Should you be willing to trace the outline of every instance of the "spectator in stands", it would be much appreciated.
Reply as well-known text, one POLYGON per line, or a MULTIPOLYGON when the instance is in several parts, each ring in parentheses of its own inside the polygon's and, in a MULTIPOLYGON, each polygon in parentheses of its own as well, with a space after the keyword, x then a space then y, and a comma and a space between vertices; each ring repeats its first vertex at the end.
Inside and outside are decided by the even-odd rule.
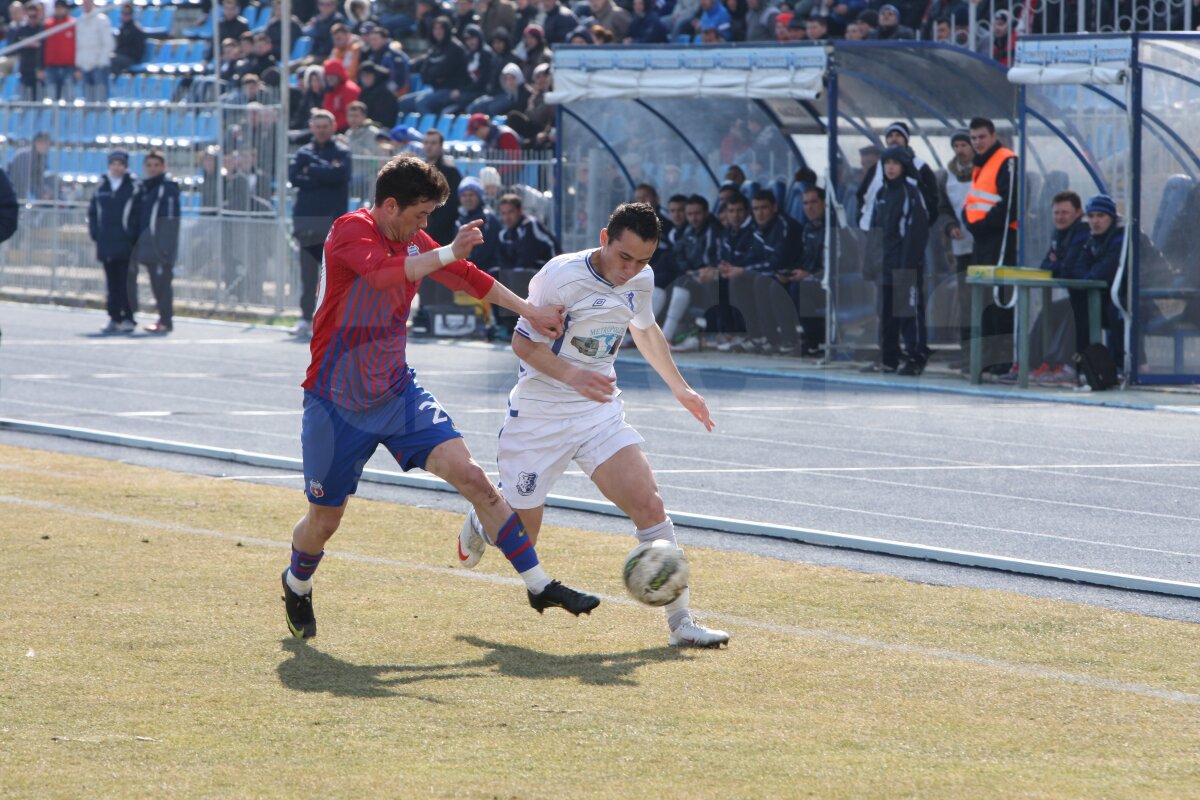
POLYGON ((700 0, 700 12, 693 22, 692 28, 697 33, 701 33, 705 28, 714 29, 723 41, 730 41, 732 21, 730 13, 719 0, 700 0))
POLYGON ((353 36, 361 36, 361 27, 371 19, 371 4, 370 0, 348 0, 345 6, 346 23, 353 36))
MULTIPOLYGON (((653 208, 660 218, 661 232, 657 248, 649 263, 654 275, 654 289, 652 295, 652 309, 656 317, 660 316, 665 309, 670 293, 670 287, 680 275, 676 265, 673 247, 673 238, 676 216, 664 214, 660 206, 659 196, 655 187, 645 182, 635 187, 634 202, 646 204, 653 208)), ((686 223, 684 209, 686 198, 678 197, 677 218, 686 223)))
POLYGON ((222 51, 218 66, 218 74, 222 85, 238 83, 241 76, 240 69, 242 65, 242 61, 237 39, 227 38, 221 41, 222 51))
MULTIPOLYGON (((27 102, 36 102, 42 98, 42 52, 44 40, 24 45, 19 51, 19 59, 18 70, 20 75, 21 99, 27 102)), ((17 44, 42 32, 43 28, 43 7, 40 0, 31 0, 26 5, 26 20, 10 32, 10 45, 17 44)))
POLYGON ((997 10, 993 16, 990 33, 993 41, 991 57, 1002 66, 1008 67, 1013 54, 1016 36, 1011 26, 1011 20, 1010 13, 1005 10, 997 10))
POLYGON ((755 312, 753 285, 744 268, 751 262, 754 245, 754 224, 749 212, 749 200, 739 192, 731 192, 723 203, 726 223, 717 244, 717 266, 722 284, 719 291, 720 304, 716 328, 727 336, 718 346, 720 351, 753 352, 757 351, 744 335, 748 327, 754 324, 750 318, 755 312))
MULTIPOLYGON (((438 169, 447 182, 451 196, 457 196, 457 190, 462 178, 461 173, 444 156, 444 138, 442 133, 436 129, 429 129, 424 135, 422 147, 424 160, 438 169)), ((456 230, 455 224, 456 214, 453 206, 444 204, 430 214, 426 232, 438 243, 453 241, 456 230)))
POLYGON ((537 23, 544 29, 546 42, 552 46, 565 43, 573 30, 580 24, 580 20, 574 12, 565 6, 558 0, 539 0, 542 13, 537 23))
POLYGON ((494 167, 490 166, 486 166, 480 170, 479 179, 484 191, 484 201, 491 207, 497 207, 499 198, 502 194, 503 184, 499 171, 494 167))
POLYGON ((896 5, 889 3, 880 7, 878 18, 878 28, 874 38, 881 40, 907 40, 916 39, 915 34, 911 27, 900 24, 900 12, 896 5))
MULTIPOLYGON (((513 30, 524 32, 528 26, 535 23, 535 19, 539 13, 540 10, 536 0, 516 0, 516 12, 513 30)), ((519 47, 521 42, 514 43, 519 47)))
POLYGON ((398 39, 415 32, 415 17, 410 13, 413 9, 413 4, 404 0, 374 0, 373 7, 377 21, 386 30, 390 36, 398 39))
POLYGON ((432 25, 433 37, 432 47, 413 62, 413 68, 419 73, 426 88, 406 96, 400 100, 400 111, 405 113, 415 111, 425 114, 438 114, 445 107, 453 102, 453 92, 465 89, 468 82, 466 48, 452 33, 450 20, 446 17, 438 17, 432 25))
POLYGON ((552 52, 546 44, 544 31, 538 25, 530 24, 524 28, 521 44, 515 49, 515 53, 521 61, 526 80, 532 82, 534 69, 541 64, 550 64, 552 60, 552 52))
MULTIPOLYGON (((281 17, 281 5, 280 0, 272 0, 270 13, 265 32, 269 39, 271 46, 270 55, 277 61, 285 59, 290 60, 291 53, 282 54, 282 33, 283 21, 281 17)), ((294 48, 298 40, 304 35, 300 20, 294 13, 290 18, 289 23, 290 29, 289 33, 290 43, 289 47, 294 48)), ((295 11, 297 7, 293 5, 291 10, 295 11)))
POLYGON ((803 253, 803 230, 800 223, 779 212, 775 195, 771 190, 759 190, 751 200, 752 218, 752 244, 745 264, 723 269, 724 275, 732 281, 739 278, 746 283, 748 305, 740 306, 749 332, 747 339, 738 349, 743 352, 790 355, 798 349, 796 331, 798 320, 795 306, 787 286, 793 272, 799 268, 803 253))
POLYGON ((597 24, 612 32, 616 40, 623 40, 628 34, 628 29, 631 17, 628 11, 609 0, 588 0, 588 4, 591 11, 592 17, 590 24, 597 24))
POLYGON ((845 40, 850 41, 865 41, 868 37, 868 28, 856 19, 850 22, 847 26, 844 36, 845 40))
POLYGON ((221 9, 221 16, 218 26, 218 37, 223 43, 225 39, 232 39, 237 42, 243 33, 249 32, 249 24, 245 17, 240 15, 240 6, 238 0, 222 0, 221 9))
POLYGON ((22 147, 15 152, 9 166, 9 172, 15 192, 22 202, 30 200, 41 201, 54 199, 56 193, 54 180, 50 173, 48 155, 51 142, 50 133, 38 130, 29 146, 22 147))
POLYGON ((502 27, 495 30, 489 38, 489 43, 495 53, 497 63, 500 67, 508 63, 514 63, 521 67, 521 61, 513 51, 511 38, 508 30, 502 27))
POLYGON ((298 102, 294 103, 291 109, 291 120, 288 128, 293 131, 307 128, 313 110, 321 108, 323 104, 326 90, 323 67, 316 65, 305 67, 301 74, 301 94, 298 102))
POLYGON ((416 11, 416 18, 414 24, 415 31, 419 37, 427 42, 433 42, 433 23, 440 17, 449 18, 453 12, 449 4, 441 0, 417 0, 416 11))
POLYGON ((473 177, 468 177, 463 179, 459 186, 457 196, 459 208, 455 226, 459 228, 473 220, 483 220, 482 232, 484 236, 483 243, 475 247, 468 258, 481 269, 488 271, 496 267, 496 254, 498 247, 498 238, 502 227, 499 218, 485 203, 485 192, 479 180, 473 177))
POLYGON ((239 88, 228 93, 222 97, 222 102, 232 105, 246 106, 252 103, 265 104, 273 102, 275 99, 272 94, 263 84, 258 75, 251 73, 240 76, 239 88))
POLYGON ((730 37, 732 41, 739 42, 745 41, 746 31, 746 18, 748 11, 746 0, 723 0, 724 6, 730 15, 731 21, 730 37))
MULTIPOLYGON (((375 156, 381 153, 376 137, 382 130, 368 115, 368 109, 365 103, 360 100, 350 104, 347 110, 347 115, 349 126, 345 134, 347 144, 352 154, 356 156, 375 156)), ((356 192, 356 196, 367 196, 356 192)))
POLYGON ((264 32, 252 34, 252 49, 251 54, 247 60, 246 67, 247 72, 262 76, 272 69, 277 69, 277 59, 272 53, 272 45, 269 36, 264 32))
POLYGON ((675 238, 674 259, 681 276, 671 288, 666 317, 662 327, 667 340, 671 342, 673 351, 686 352, 701 349, 701 340, 692 330, 678 330, 693 300, 707 309, 718 303, 718 271, 715 266, 717 259, 717 244, 721 234, 720 226, 710 213, 708 201, 700 195, 692 195, 685 203, 685 217, 687 225, 683 233, 675 238))
MULTIPOLYGON (((1111 298, 1111 289, 1117 277, 1125 245, 1125 229, 1120 222, 1115 202, 1109 195, 1101 194, 1090 198, 1086 206, 1087 223, 1090 230, 1090 236, 1073 265, 1073 278, 1105 281, 1109 289, 1102 297, 1102 323, 1108 334, 1108 347, 1119 370, 1124 361, 1124 323, 1121 315, 1111 298)), ((1071 290, 1070 300, 1075 320, 1077 349, 1081 352, 1090 344, 1090 318, 1087 291, 1071 290)))
POLYGON ((464 88, 451 90, 451 103, 444 109, 444 113, 460 113, 466 110, 477 100, 487 94, 488 85, 496 68, 497 60, 494 52, 484 41, 483 30, 476 24, 471 24, 466 28, 463 40, 468 55, 467 62, 467 82, 464 88))
POLYGON ((828 16, 814 15, 809 17, 806 23, 806 39, 817 42, 827 40, 830 36, 828 16))
MULTIPOLYGON (((74 78, 76 70, 76 45, 77 31, 73 25, 59 32, 50 35, 43 41, 42 60, 47 92, 47 97, 57 100, 72 99, 74 92, 74 78)), ((53 17, 45 22, 45 30, 49 31, 61 26, 65 26, 72 21, 69 15, 70 6, 67 0, 55 0, 53 17)))
POLYGON ((499 91, 495 94, 489 94, 479 98, 467 109, 470 114, 478 113, 489 117, 506 114, 515 109, 525 109, 529 102, 532 89, 525 83, 523 71, 514 63, 507 63, 499 70, 499 91))
POLYGON ((288 179, 296 189, 293 226, 294 234, 301 249, 301 318, 294 331, 298 337, 310 337, 324 243, 334 220, 347 212, 349 203, 349 188, 352 176, 352 156, 348 148, 334 137, 336 129, 334 115, 325 109, 312 112, 310 124, 312 141, 300 148, 291 158, 288 179))
MULTIPOLYGON (((502 227, 499 234, 494 267, 490 272, 502 284, 520 296, 527 296, 529 281, 544 264, 559 252, 556 240, 537 220, 524 214, 522 200, 517 194, 504 194, 499 200, 498 211, 502 227)), ((493 308, 498 329, 503 328, 502 339, 515 325, 516 317, 506 310, 493 308)))
POLYGON ((664 18, 664 22, 668 29, 670 38, 673 42, 677 37, 690 36, 693 31, 692 24, 700 12, 700 0, 676 0, 674 6, 664 18))
POLYGON ((612 44, 616 42, 616 38, 612 31, 598 24, 594 24, 589 27, 588 32, 592 39, 592 44, 603 45, 612 44))
MULTIPOLYGON (((927 225, 930 218, 936 219, 938 204, 938 187, 936 175, 928 164, 914 154, 909 144, 910 134, 907 125, 901 121, 891 123, 885 132, 884 139, 888 147, 902 147, 908 152, 908 161, 912 164, 926 214, 927 225)), ((859 225, 862 230, 867 231, 873 227, 872 215, 875 208, 875 199, 883 187, 885 180, 882 163, 878 163, 874 169, 865 175, 858 192, 858 207, 860 211, 859 225)))
MULTIPOLYGON (((333 27, 338 24, 345 24, 346 19, 337 9, 337 0, 318 0, 317 6, 318 10, 317 15, 310 20, 304 30, 304 34, 310 37, 312 41, 311 50, 308 59, 309 63, 321 63, 328 59, 334 48, 332 32, 333 27)), ((235 4, 237 0, 225 0, 235 4)))
POLYGON ((181 213, 179 184, 166 173, 166 163, 163 154, 157 150, 151 150, 143 159, 143 172, 138 201, 139 216, 137 221, 134 260, 129 271, 130 278, 126 285, 133 283, 133 296, 136 297, 137 264, 145 265, 158 311, 158 320, 145 328, 152 334, 167 334, 173 329, 173 269, 177 259, 181 213))
POLYGON ((864 39, 871 40, 879 38, 879 12, 871 8, 867 8, 860 12, 857 18, 858 23, 864 39))
POLYGON ((786 25, 785 35, 783 41, 787 41, 794 42, 807 40, 807 20, 798 14, 791 16, 786 25))
POLYGON ((359 100, 365 104, 367 117, 379 125, 386 131, 395 126, 398 116, 398 100, 393 92, 388 87, 389 70, 385 66, 367 61, 361 65, 359 78, 361 89, 359 100))
MULTIPOLYGON (((405 94, 408 89, 410 62, 400 42, 390 40, 387 29, 382 26, 368 23, 363 26, 363 37, 365 45, 363 60, 372 62, 376 65, 384 67, 388 72, 384 83, 387 89, 394 94, 405 94)), ((383 120, 373 117, 382 123, 383 120)))
POLYGON ((969 130, 958 130, 951 136, 953 155, 944 171, 939 174, 939 216, 937 226, 943 236, 949 239, 951 252, 955 260, 957 276, 957 292, 960 315, 960 339, 965 354, 969 345, 970 332, 969 323, 969 303, 965 278, 967 267, 971 264, 974 241, 966 226, 964 215, 967 197, 970 190, 974 168, 974 151, 971 146, 969 130))
MULTIPOLYGON (((15 43, 18 30, 25 24, 27 16, 24 4, 18 0, 13 0, 7 11, 8 19, 3 28, 3 46, 8 47, 15 43)), ((19 53, 15 52, 9 55, 0 56, 0 77, 6 77, 17 69, 20 59, 19 53)))
POLYGON ((515 110, 508 115, 507 124, 521 137, 523 148, 542 149, 554 146, 555 105, 547 102, 547 95, 553 88, 550 64, 541 64, 534 71, 534 85, 523 111, 515 110))
POLYGON ((624 40, 625 43, 652 44, 668 42, 666 26, 659 17, 653 6, 648 4, 647 0, 633 0, 632 7, 632 15, 627 35, 624 40))
POLYGON ((471 26, 479 27, 480 18, 475 10, 473 0, 455 0, 455 14, 451 17, 454 34, 465 43, 466 29, 471 26))
POLYGON ((89 204, 87 215, 89 236, 96 244, 97 257, 102 263, 106 277, 108 324, 102 329, 103 333, 131 333, 136 329, 127 282, 130 262, 140 217, 139 190, 136 178, 128 174, 128 153, 123 150, 114 150, 108 154, 108 171, 102 178, 89 204))
MULTIPOLYGON (((485 149, 493 152, 493 156, 498 152, 504 153, 504 157, 513 160, 520 160, 521 138, 508 126, 494 123, 490 117, 484 114, 479 113, 471 115, 468 124, 468 134, 477 138, 483 145, 485 149)), ((506 171, 501 169, 502 176, 506 171)))
POLYGON ((343 131, 349 126, 345 115, 349 104, 359 99, 361 88, 353 81, 348 79, 345 69, 341 61, 331 58, 325 62, 323 66, 326 90, 321 107, 333 115, 337 132, 343 131))
MULTIPOLYGON (((802 203, 805 218, 803 222, 803 254, 798 269, 793 270, 788 277, 790 293, 796 305, 803 333, 799 355, 807 357, 816 357, 825 342, 825 329, 822 315, 825 309, 825 290, 821 284, 825 269, 826 218, 827 210, 825 189, 810 184, 803 192, 802 203)), ((835 232, 838 227, 836 221, 832 221, 831 226, 835 232)))
POLYGON ((880 295, 880 343, 882 371, 914 376, 921 374, 931 352, 926 343, 924 279, 925 250, 928 239, 928 217, 916 182, 917 172, 906 147, 892 146, 885 149, 880 157, 884 172, 884 186, 876 196, 873 221, 883 234, 883 254, 880 295))
MULTIPOLYGON (((952 19, 954 30, 954 43, 961 47, 970 48, 970 20, 968 8, 960 8, 953 12, 952 19)), ((992 58, 994 45, 993 38, 991 32, 977 25, 975 35, 975 45, 974 52, 986 58, 992 58)))
POLYGON ((330 30, 334 45, 329 58, 339 61, 344 68, 347 81, 357 82, 361 54, 362 44, 358 37, 352 34, 350 29, 345 23, 338 23, 330 30))
POLYGON ((121 9, 121 26, 116 36, 115 51, 111 66, 114 75, 128 71, 132 66, 140 64, 144 61, 147 36, 135 18, 133 5, 127 2, 121 9))
POLYGON ((584 45, 592 45, 596 43, 590 31, 587 26, 582 24, 568 35, 568 44, 581 46, 584 45))
POLYGON ((507 32, 513 31, 516 17, 516 5, 508 0, 478 0, 478 5, 480 16, 480 25, 490 42, 494 37, 498 28, 502 28, 507 32))
POLYGON ((748 12, 746 18, 746 28, 745 41, 752 42, 761 42, 772 41, 776 40, 775 23, 780 8, 766 0, 747 0, 748 12))
POLYGON ((83 0, 82 7, 83 12, 76 24, 76 78, 83 82, 85 100, 89 102, 107 102, 109 94, 108 80, 115 44, 111 23, 106 13, 96 10, 94 0, 83 0))
POLYGON ((950 21, 954 13, 960 9, 966 9, 967 5, 965 0, 929 0, 922 14, 921 27, 921 39, 933 39, 937 41, 949 41, 937 37, 936 32, 938 24, 942 22, 947 23, 951 30, 953 26, 950 21))
POLYGON ((245 31, 239 36, 237 41, 239 50, 236 70, 239 77, 252 71, 252 66, 254 58, 254 34, 249 31, 245 31))

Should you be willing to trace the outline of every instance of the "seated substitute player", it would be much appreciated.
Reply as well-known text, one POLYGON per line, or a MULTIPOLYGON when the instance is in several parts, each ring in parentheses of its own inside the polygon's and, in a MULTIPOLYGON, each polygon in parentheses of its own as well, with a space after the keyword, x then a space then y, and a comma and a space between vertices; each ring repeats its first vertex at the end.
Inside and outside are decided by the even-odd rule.
MULTIPOLYGON (((632 519, 640 543, 660 539, 676 544, 672 521, 667 515, 650 466, 639 445, 645 440, 626 422, 616 383, 614 363, 619 346, 628 331, 640 352, 671 389, 676 399, 709 431, 714 427, 705 400, 686 383, 671 357, 668 343, 652 315, 653 274, 647 263, 654 256, 661 229, 656 211, 645 203, 620 204, 600 234, 600 248, 556 257, 547 263, 530 282, 530 303, 560 305, 567 310, 563 333, 556 337, 539 332, 529 319, 520 320, 513 338, 513 350, 521 360, 518 382, 510 394, 508 418, 500 433, 497 458, 505 497, 519 515, 534 543, 541 528, 545 496, 572 460, 589 476, 603 494, 632 519)), ((688 589, 665 607, 672 646, 717 647, 728 641, 728 634, 696 624, 689 611, 688 589)), ((460 532, 459 555, 462 566, 473 567, 485 551, 485 539, 472 512, 460 532)))
POLYGON ((382 443, 405 471, 420 467, 446 480, 467 500, 526 583, 530 604, 541 613, 546 607, 561 607, 576 615, 592 611, 600 601, 547 578, 521 522, 472 457, 456 428, 435 397, 420 386, 405 357, 406 325, 412 300, 424 276, 519 313, 536 335, 554 337, 561 331, 561 306, 531 306, 463 258, 484 240, 477 220, 461 227, 452 244, 441 248, 424 230, 430 213, 448 198, 449 186, 437 168, 413 157, 395 157, 377 173, 374 209, 351 212, 335 221, 326 242, 305 391, 302 425, 302 448, 308 511, 293 530, 291 563, 282 576, 287 623, 294 637, 308 638, 316 634, 312 603, 312 577, 322 557, 325 543, 335 533, 367 461, 382 443))

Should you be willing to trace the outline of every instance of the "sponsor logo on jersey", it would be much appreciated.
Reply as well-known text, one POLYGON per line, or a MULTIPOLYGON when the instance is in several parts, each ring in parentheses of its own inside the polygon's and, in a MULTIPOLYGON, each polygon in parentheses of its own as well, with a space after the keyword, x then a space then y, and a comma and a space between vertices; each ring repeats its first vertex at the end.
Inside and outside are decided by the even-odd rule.
POLYGON ((532 494, 536 487, 537 477, 537 473, 520 472, 518 478, 516 489, 521 496, 528 496, 532 494))
POLYGON ((407 251, 409 256, 416 256, 420 254, 419 247, 415 244, 409 244, 407 251))
POLYGON ((311 479, 309 485, 309 493, 315 498, 319 498, 323 497, 324 493, 323 487, 321 483, 315 479, 311 479))

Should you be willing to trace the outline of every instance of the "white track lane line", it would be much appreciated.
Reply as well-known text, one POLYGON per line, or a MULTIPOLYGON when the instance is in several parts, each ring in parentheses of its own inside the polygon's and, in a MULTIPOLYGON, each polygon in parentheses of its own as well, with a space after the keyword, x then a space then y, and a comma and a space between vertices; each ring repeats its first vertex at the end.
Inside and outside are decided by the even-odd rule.
MULTIPOLYGON (((899 654, 916 658, 969 664, 1027 678, 1070 684, 1187 705, 1200 705, 1200 695, 1146 684, 1119 681, 1007 661, 965 652, 869 638, 830 630, 779 624, 718 612, 695 610, 699 614, 710 620, 779 635, 833 642, 855 648, 899 654)), ((131 526, 242 543, 282 551, 290 549, 290 542, 235 534, 224 531, 191 527, 149 519, 75 508, 59 504, 0 495, 0 503, 131 526)), ((331 558, 426 573, 463 580, 471 580, 509 586, 524 586, 523 582, 516 577, 416 563, 338 550, 330 554, 331 558)), ((658 616, 658 612, 623 596, 600 595, 604 602, 643 610, 658 616)))

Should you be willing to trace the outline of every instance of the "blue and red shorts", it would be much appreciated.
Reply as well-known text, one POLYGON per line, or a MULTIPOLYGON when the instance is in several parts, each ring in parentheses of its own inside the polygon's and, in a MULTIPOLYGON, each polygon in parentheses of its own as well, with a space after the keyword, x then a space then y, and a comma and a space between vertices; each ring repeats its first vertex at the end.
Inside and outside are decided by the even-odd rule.
POLYGON ((356 489, 364 467, 380 444, 384 445, 404 471, 424 467, 429 453, 440 443, 462 437, 435 397, 414 381, 401 394, 384 403, 363 411, 353 411, 306 391, 304 399, 301 437, 306 497, 312 503, 325 506, 340 506, 356 489))

